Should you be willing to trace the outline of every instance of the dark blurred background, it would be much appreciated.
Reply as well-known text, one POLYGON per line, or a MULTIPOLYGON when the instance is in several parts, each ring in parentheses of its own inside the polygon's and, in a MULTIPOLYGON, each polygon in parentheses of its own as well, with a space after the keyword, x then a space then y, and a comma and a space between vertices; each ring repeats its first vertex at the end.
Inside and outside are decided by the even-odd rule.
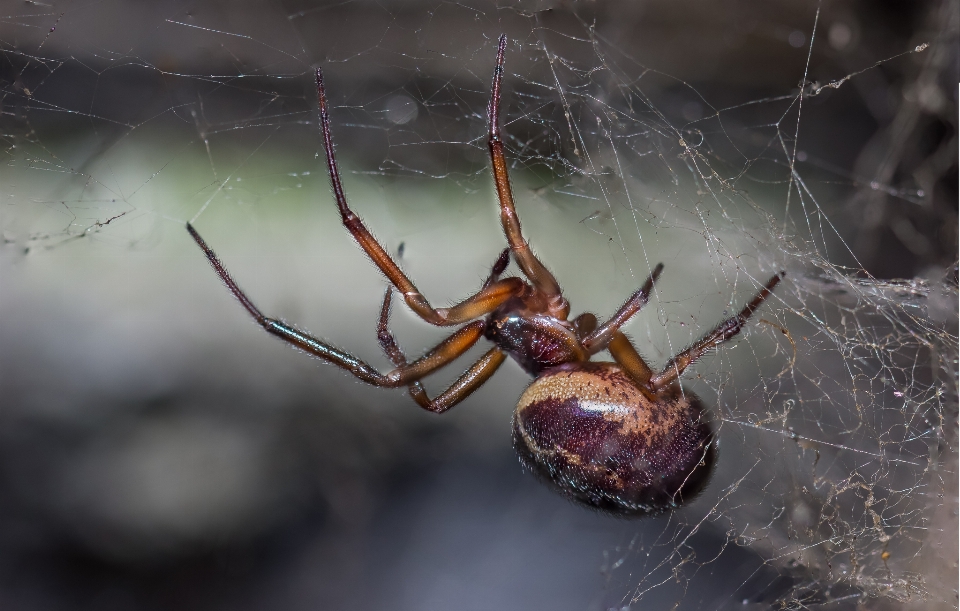
MULTIPOLYGON (((923 519, 933 535, 900 571, 927 577, 922 587, 891 573, 874 590, 776 553, 777 540, 754 548, 711 517, 710 506, 732 483, 738 456, 751 463, 758 449, 729 436, 714 486, 688 509, 639 522, 618 520, 571 505, 522 472, 510 445, 510 415, 528 379, 507 365, 489 385, 442 418, 421 412, 403 393, 371 389, 284 346, 256 328, 218 282, 182 227, 191 219, 261 306, 385 368, 373 331, 384 283, 336 223, 317 137, 312 66, 323 65, 334 110, 336 140, 352 204, 436 304, 455 300, 479 283, 501 247, 485 154, 485 109, 497 35, 507 32, 506 129, 526 235, 559 276, 577 308, 610 313, 647 272, 631 240, 663 238, 643 254, 668 263, 662 294, 682 296, 634 329, 660 363, 751 289, 726 285, 709 300, 702 279, 722 276, 672 239, 685 223, 652 203, 640 215, 605 211, 597 198, 631 196, 608 157, 585 179, 590 138, 604 138, 603 124, 641 133, 645 144, 628 147, 637 160, 661 158, 669 173, 636 163, 636 191, 653 203, 704 166, 733 179, 739 195, 783 224, 782 246, 756 238, 738 220, 715 221, 739 228, 748 260, 759 277, 777 264, 801 271, 804 252, 814 253, 847 276, 871 282, 918 312, 941 346, 956 347, 958 2, 827 1, 433 3, 419 2, 117 2, 7 2, 0 11, 0 199, 0 606, 4 609, 668 609, 767 609, 787 601, 822 608, 955 608, 956 549, 935 546, 956 539, 955 415, 942 413, 930 452, 955 488, 923 489, 954 504, 931 504, 923 519), (563 90, 589 93, 604 112, 564 105, 563 90), (646 107, 630 107, 617 94, 643 82, 646 107), (677 147, 678 138, 703 142, 699 159, 677 147), (793 160, 803 188, 790 182, 787 160, 793 160)), ((394 326, 411 353, 439 339, 397 306, 394 326)), ((759 389, 764 338, 740 352, 754 367, 745 388, 759 389)), ((692 198, 730 190, 701 175, 689 192, 692 198)), ((903 365, 926 385, 938 366, 903 365)), ((722 395, 719 374, 700 383, 722 395)))

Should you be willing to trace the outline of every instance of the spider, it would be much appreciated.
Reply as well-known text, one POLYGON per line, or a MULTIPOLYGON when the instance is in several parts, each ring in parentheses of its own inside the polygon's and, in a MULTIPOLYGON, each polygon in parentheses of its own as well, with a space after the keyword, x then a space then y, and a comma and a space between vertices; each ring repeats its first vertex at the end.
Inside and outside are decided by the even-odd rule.
POLYGON ((500 37, 488 111, 489 147, 503 230, 508 243, 478 292, 450 308, 433 308, 347 204, 335 158, 322 71, 315 70, 322 136, 330 182, 344 226, 391 283, 384 298, 377 328, 378 342, 396 368, 384 374, 356 357, 277 319, 267 318, 238 286, 214 252, 189 222, 186 227, 226 286, 246 310, 268 332, 304 351, 341 367, 368 384, 390 388, 404 387, 423 409, 440 414, 466 398, 491 377, 510 354, 535 379, 520 398, 513 417, 514 444, 524 465, 571 499, 618 515, 640 515, 666 511, 693 497, 706 483, 716 456, 715 434, 703 402, 678 384, 680 375, 706 352, 737 335, 785 274, 776 273, 745 307, 670 360, 660 372, 654 372, 620 329, 645 304, 664 265, 658 264, 641 287, 603 324, 589 311, 569 321, 570 306, 554 276, 535 255, 522 234, 509 181, 500 130, 499 113, 506 35, 500 37), (409 364, 389 329, 389 316, 394 286, 410 309, 430 325, 461 327, 422 357, 409 364), (439 396, 430 399, 419 381, 471 349, 483 336, 495 345, 439 396), (525 277, 501 277, 512 257, 525 277), (591 356, 607 349, 615 362, 592 362, 591 356))

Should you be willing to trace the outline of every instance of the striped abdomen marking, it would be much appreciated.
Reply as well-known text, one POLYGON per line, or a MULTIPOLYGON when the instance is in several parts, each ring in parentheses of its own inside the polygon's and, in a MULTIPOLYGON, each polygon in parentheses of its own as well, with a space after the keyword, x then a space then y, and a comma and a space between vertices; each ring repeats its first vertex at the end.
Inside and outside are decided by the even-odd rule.
POLYGON ((714 436, 699 398, 677 387, 664 393, 654 402, 641 393, 633 381, 615 363, 585 362, 565 364, 546 371, 534 381, 521 397, 515 413, 513 426, 515 447, 526 466, 555 485, 566 495, 590 506, 620 514, 653 513, 673 508, 697 493, 707 481, 715 457, 714 436))

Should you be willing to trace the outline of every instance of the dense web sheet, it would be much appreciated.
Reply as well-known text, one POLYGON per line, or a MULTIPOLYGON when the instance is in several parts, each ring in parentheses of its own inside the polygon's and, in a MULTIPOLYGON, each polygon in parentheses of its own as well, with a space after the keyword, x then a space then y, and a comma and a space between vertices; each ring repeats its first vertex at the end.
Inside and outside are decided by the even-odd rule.
MULTIPOLYGON (((501 247, 485 216, 493 205, 485 141, 485 108, 498 33, 509 35, 504 86, 504 132, 519 209, 528 238, 571 294, 575 310, 611 311, 661 260, 667 268, 647 311, 628 329, 647 358, 660 365, 741 304, 777 270, 787 270, 786 279, 740 338, 698 365, 685 384, 715 409, 722 456, 711 484, 697 500, 671 515, 635 524, 620 545, 582 565, 607 576, 603 604, 610 608, 852 608, 859 604, 955 606, 955 551, 936 544, 956 540, 957 379, 956 132, 957 6, 932 2, 916 12, 914 29, 871 52, 843 53, 872 39, 868 23, 851 7, 784 2, 781 16, 705 13, 661 27, 662 44, 635 45, 616 23, 642 17, 601 5, 588 12, 441 2, 412 11, 383 5, 364 14, 350 4, 324 7, 293 2, 252 8, 243 17, 224 7, 169 3, 147 8, 121 2, 95 5, 26 3, 0 11, 2 166, 0 174, 6 273, 29 274, 31 259, 64 260, 86 251, 111 256, 175 249, 177 257, 201 258, 179 233, 186 220, 196 224, 227 259, 281 251, 255 228, 317 222, 312 206, 329 207, 311 78, 313 66, 323 63, 348 196, 373 193, 358 209, 395 249, 401 244, 420 276, 429 275, 430 237, 441 231, 448 245, 482 225, 491 254, 501 247), (726 73, 714 66, 721 42, 679 43, 710 27, 712 18, 746 61, 726 73), (429 190, 448 204, 418 201, 429 190)), ((357 335, 373 354, 371 318, 364 312, 357 335)), ((462 296, 424 279, 438 302, 462 296)), ((309 327, 323 337, 332 325, 319 315, 309 327)), ((347 335, 337 340, 352 349, 360 340, 347 335)), ((344 256, 360 257, 344 239, 344 256)), ((292 280, 286 300, 298 298, 292 280)))

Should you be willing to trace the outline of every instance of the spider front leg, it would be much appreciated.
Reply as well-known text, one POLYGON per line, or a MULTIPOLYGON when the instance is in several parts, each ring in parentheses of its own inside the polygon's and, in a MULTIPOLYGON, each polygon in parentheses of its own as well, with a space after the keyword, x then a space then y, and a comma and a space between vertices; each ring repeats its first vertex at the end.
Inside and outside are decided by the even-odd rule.
POLYGON ((461 355, 479 340, 483 333, 484 321, 475 321, 459 329, 421 358, 409 365, 400 366, 385 375, 365 362, 310 335, 302 332, 278 320, 266 317, 240 288, 227 271, 220 260, 191 224, 187 223, 187 230, 205 254, 217 274, 235 297, 254 319, 268 332, 293 345, 317 357, 330 362, 348 371, 361 380, 376 386, 392 388, 407 385, 423 377, 461 355))
POLYGON ((205 254, 217 274, 234 296, 248 312, 266 331, 307 352, 332 363, 348 371, 361 380, 374 385, 390 387, 398 385, 365 362, 322 341, 289 326, 278 320, 266 317, 245 294, 229 274, 215 253, 206 243, 190 223, 186 223, 187 230, 205 254))
MULTIPOLYGON (((396 368, 403 368, 408 366, 406 358, 389 328, 389 320, 393 289, 388 287, 383 300, 377 328, 377 337, 383 351, 396 368)), ((488 277, 483 285, 484 288, 496 282, 509 264, 510 249, 508 248, 502 251, 494 264, 488 277)), ((426 394, 424 387, 419 381, 408 383, 408 390, 412 398, 422 407, 431 411, 432 403, 426 394)))
POLYGON ((424 320, 438 326, 455 325, 488 314, 522 289, 524 283, 517 277, 487 283, 477 293, 451 308, 434 308, 368 230, 361 219, 350 208, 345 197, 334 152, 330 124, 330 120, 322 73, 319 67, 316 71, 316 80, 322 135, 331 185, 344 226, 353 236, 360 246, 403 296, 408 306, 424 320))
POLYGON ((773 290, 786 273, 782 271, 772 277, 756 296, 735 316, 724 321, 695 344, 673 357, 659 374, 653 375, 649 382, 654 389, 660 389, 675 381, 685 370, 705 353, 738 334, 747 320, 771 294, 773 290))
POLYGON ((520 268, 536 289, 548 297, 552 311, 557 318, 565 319, 569 311, 569 305, 563 297, 558 283, 552 274, 535 255, 522 235, 520 221, 515 208, 500 132, 500 116, 499 111, 505 48, 508 42, 505 33, 499 40, 497 62, 492 85, 491 98, 488 106, 489 144, 494 178, 501 210, 501 223, 510 248, 520 268))
MULTIPOLYGON (((419 380, 408 384, 409 394, 420 406, 429 411, 440 414, 449 409, 467 397, 491 377, 505 360, 506 355, 497 348, 493 348, 465 372, 458 380, 439 396, 431 400, 419 380)), ((385 353, 397 368, 407 368, 406 358, 389 329, 389 318, 392 295, 392 289, 388 288, 383 301, 378 327, 378 340, 385 353)), ((475 340, 454 356, 453 354, 443 364, 450 362, 474 344, 475 340)))
POLYGON ((663 264, 659 262, 645 282, 643 286, 634 293, 608 321, 591 332, 582 342, 583 347, 592 355, 606 348, 620 328, 647 303, 654 284, 663 270, 663 264))
MULTIPOLYGON (((450 336, 410 366, 389 329, 389 318, 393 289, 388 287, 382 304, 380 317, 377 328, 378 340, 382 348, 395 367, 402 369, 404 373, 402 377, 404 381, 415 380, 408 385, 412 396, 420 402, 416 396, 425 392, 417 380, 457 358, 474 345, 482 335, 485 325, 484 321, 480 320, 471 322, 450 336)), ((498 257, 483 285, 484 288, 496 282, 509 263, 509 249, 505 249, 498 257)))

